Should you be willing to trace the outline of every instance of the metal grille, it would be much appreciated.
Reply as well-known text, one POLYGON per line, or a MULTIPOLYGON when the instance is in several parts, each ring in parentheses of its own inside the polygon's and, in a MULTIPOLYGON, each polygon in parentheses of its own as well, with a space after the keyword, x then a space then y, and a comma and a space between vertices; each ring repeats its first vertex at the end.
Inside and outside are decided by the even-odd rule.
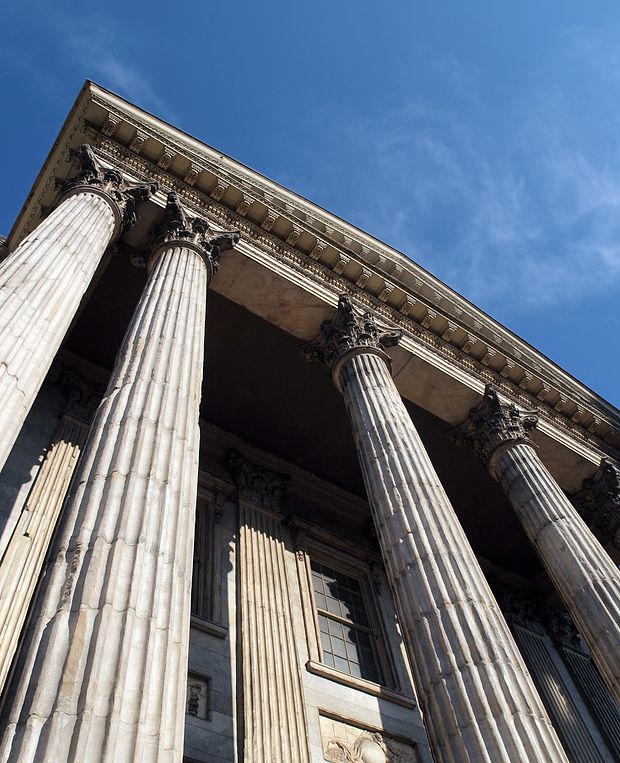
POLYGON ((543 637, 520 626, 514 626, 514 632, 522 654, 535 682, 569 758, 574 763, 603 763, 603 758, 574 703, 549 652, 543 637))
POLYGON ((583 696, 588 703, 598 723, 600 730, 610 745, 616 756, 620 761, 620 711, 592 660, 590 656, 567 647, 563 647, 560 651, 571 673, 583 696))

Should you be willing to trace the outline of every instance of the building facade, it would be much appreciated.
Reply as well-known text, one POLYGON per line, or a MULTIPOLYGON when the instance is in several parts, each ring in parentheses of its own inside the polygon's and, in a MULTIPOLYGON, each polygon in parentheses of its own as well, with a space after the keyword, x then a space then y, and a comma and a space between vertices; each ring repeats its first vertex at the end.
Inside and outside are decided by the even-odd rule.
POLYGON ((409 259, 335 216, 89 81, 85 83, 0 254, 0 685, 2 689, 0 761, 136 761, 429 763, 567 761, 587 763, 620 759, 620 511, 620 412, 409 259))

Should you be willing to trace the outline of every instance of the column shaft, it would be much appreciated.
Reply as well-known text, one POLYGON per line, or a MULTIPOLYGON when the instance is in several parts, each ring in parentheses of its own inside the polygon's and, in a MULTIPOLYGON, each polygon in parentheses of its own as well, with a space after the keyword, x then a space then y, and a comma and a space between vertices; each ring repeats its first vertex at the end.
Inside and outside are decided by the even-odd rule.
POLYGON ((567 760, 516 646, 451 505, 392 380, 384 359, 363 349, 341 360, 339 382, 343 393, 388 574, 399 608, 399 615, 431 744, 437 761, 443 763, 561 761, 567 760))
POLYGON ((620 574, 616 566, 542 463, 531 445, 523 442, 513 442, 497 450, 493 460, 494 473, 537 551, 560 596, 569 610, 594 660, 616 701, 620 704, 620 574))
POLYGON ((64 499, 88 431, 88 426, 68 416, 63 416, 54 436, 53 442, 46 456, 0 564, 0 692, 4 685, 17 649, 19 640, 53 534, 64 499))
POLYGON ((117 220, 111 204, 101 193, 91 193, 86 190, 66 199, 38 226, 0 266, 0 416, 0 469, 2 468, 88 286, 114 233, 117 220))
POLYGON ((197 248, 176 240, 155 254, 148 281, 127 333, 103 401, 96 414, 65 511, 54 564, 9 697, 10 719, 0 751, 0 760, 20 763, 72 761, 182 761, 193 543, 198 464, 200 402, 208 270, 197 248))

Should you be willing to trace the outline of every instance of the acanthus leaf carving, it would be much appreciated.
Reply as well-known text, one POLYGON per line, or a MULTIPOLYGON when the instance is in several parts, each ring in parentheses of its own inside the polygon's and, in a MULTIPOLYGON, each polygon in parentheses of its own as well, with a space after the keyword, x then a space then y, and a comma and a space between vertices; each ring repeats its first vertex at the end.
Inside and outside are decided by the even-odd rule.
POLYGON ((200 252, 213 273, 217 271, 221 255, 233 248, 240 238, 239 230, 210 237, 211 229, 209 222, 204 218, 189 215, 181 204, 176 192, 172 191, 168 193, 164 221, 154 226, 153 231, 156 250, 165 244, 179 242, 186 245, 190 244, 200 252))
POLYGON ((611 539, 615 547, 620 549, 620 469, 607 458, 603 458, 595 474, 583 481, 583 489, 572 498, 573 503, 586 523, 591 527, 601 542, 606 543, 611 539))
POLYGON ((319 339, 302 346, 301 351, 307 360, 318 360, 326 363, 332 369, 345 354, 355 349, 364 348, 381 351, 388 347, 398 344, 402 336, 402 330, 381 330, 370 311, 359 314, 355 309, 348 295, 344 294, 339 297, 337 310, 334 318, 323 322, 321 326, 319 339))
POLYGON ((130 183, 126 181, 118 170, 104 166, 89 144, 83 144, 73 153, 79 164, 79 171, 75 176, 64 183, 62 190, 64 196, 75 194, 81 190, 96 189, 103 193, 116 203, 121 221, 121 229, 125 230, 133 226, 136 220, 135 210, 138 204, 149 199, 158 189, 158 183, 130 183))
POLYGON ((468 419, 449 433, 450 438, 458 445, 471 444, 485 466, 490 467, 492 457, 499 447, 508 443, 526 443, 535 447, 529 433, 536 427, 538 420, 536 412, 521 410, 513 403, 502 400, 496 388, 491 384, 487 384, 481 401, 477 407, 471 410, 468 419))
POLYGON ((287 487, 291 479, 289 475, 272 471, 243 457, 237 450, 231 450, 228 457, 227 469, 233 478, 240 498, 250 501, 260 507, 279 513, 281 509, 281 503, 287 487))

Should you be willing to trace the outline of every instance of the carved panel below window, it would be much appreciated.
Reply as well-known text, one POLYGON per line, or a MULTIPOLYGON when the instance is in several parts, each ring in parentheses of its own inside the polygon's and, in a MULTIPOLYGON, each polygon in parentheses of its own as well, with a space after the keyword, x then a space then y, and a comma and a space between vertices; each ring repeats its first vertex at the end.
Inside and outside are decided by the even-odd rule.
POLYGON ((418 759, 416 747, 413 743, 398 739, 381 731, 368 729, 320 714, 320 726, 324 759, 333 763, 417 763, 418 759))

